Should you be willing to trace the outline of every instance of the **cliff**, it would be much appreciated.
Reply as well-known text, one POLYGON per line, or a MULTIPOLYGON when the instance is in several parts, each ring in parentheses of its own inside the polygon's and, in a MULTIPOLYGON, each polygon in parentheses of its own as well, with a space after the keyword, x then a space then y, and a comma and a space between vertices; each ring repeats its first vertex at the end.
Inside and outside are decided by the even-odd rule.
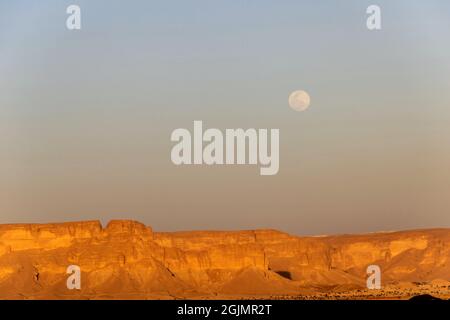
POLYGON ((135 221, 111 221, 104 229, 98 221, 54 224, 32 224, 0 225, 0 298, 157 298, 180 297, 213 297, 219 295, 303 295, 340 290, 361 290, 365 288, 367 266, 375 264, 381 267, 383 287, 400 283, 447 283, 450 279, 450 229, 441 229, 319 237, 298 237, 274 230, 239 231, 233 232, 186 232, 164 233, 153 232, 151 228, 135 221), (65 271, 70 264, 81 267, 81 290, 68 290, 66 284, 68 276, 65 271))

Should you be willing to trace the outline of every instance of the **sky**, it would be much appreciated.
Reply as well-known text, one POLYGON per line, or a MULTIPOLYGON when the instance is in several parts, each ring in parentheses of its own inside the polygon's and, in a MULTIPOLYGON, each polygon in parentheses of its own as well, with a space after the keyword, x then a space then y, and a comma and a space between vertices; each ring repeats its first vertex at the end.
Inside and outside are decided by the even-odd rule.
POLYGON ((163 231, 212 229, 231 230, 271 228, 298 234, 355 233, 450 226, 450 1, 444 0, 255 1, 196 0, 188 1, 49 1, 0 0, 0 223, 37 223, 88 220, 134 219, 163 231), (172 130, 179 128, 193 129, 193 120, 202 120, 205 128, 275 128, 280 130, 280 169, 276 176, 260 176, 258 166, 244 165, 216 166, 175 166, 170 159, 172 130), (288 107, 290 92, 301 89, 311 95, 311 106, 305 112, 297 112, 288 107), (69 31, 66 27, 66 7, 75 3, 81 7, 81 30, 69 31), (366 9, 371 3, 381 6, 382 30, 368 31, 366 9))

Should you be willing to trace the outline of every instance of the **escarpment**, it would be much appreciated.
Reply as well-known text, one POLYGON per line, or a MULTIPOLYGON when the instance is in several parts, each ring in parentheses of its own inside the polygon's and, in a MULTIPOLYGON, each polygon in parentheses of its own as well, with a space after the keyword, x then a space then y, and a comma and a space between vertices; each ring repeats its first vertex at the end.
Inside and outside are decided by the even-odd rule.
POLYGON ((111 221, 104 229, 98 221, 53 224, 28 224, 0 225, 0 298, 38 298, 43 297, 66 298, 156 298, 200 296, 214 296, 222 294, 249 295, 297 295, 340 288, 365 288, 367 276, 366 272, 368 265, 378 265, 382 271, 383 284, 445 282, 450 281, 450 229, 439 229, 353 235, 310 237, 299 237, 273 230, 233 231, 154 232, 151 228, 135 221, 111 221), (68 275, 66 271, 69 265, 79 266, 81 273, 81 286, 79 290, 68 290, 66 283, 68 275))

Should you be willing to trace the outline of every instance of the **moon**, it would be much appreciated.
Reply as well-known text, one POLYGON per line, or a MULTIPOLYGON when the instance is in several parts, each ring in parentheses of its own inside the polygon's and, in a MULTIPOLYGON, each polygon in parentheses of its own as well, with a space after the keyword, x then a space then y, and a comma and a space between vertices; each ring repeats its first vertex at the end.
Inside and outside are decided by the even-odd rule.
POLYGON ((309 95, 306 91, 301 90, 297 90, 297 91, 292 92, 289 97, 289 106, 294 110, 300 112, 304 111, 309 107, 311 100, 310 96, 309 95))

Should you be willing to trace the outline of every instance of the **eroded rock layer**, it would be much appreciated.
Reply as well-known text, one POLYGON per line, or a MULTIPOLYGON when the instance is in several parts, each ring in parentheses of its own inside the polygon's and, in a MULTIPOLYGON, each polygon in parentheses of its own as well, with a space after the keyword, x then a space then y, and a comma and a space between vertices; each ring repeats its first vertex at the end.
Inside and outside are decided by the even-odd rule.
POLYGON ((104 228, 96 221, 55 224, 32 224, 0 225, 0 298, 129 298, 212 297, 257 295, 262 296, 309 296, 319 292, 365 290, 367 277, 366 270, 369 265, 377 265, 382 269, 382 285, 411 284, 438 283, 443 287, 450 283, 450 229, 441 229, 319 237, 298 237, 274 230, 239 231, 233 232, 211 232, 207 231, 166 233, 153 232, 151 228, 135 221, 112 221, 104 228), (68 265, 80 266, 81 272, 81 290, 68 290, 66 282, 69 276, 66 272, 68 265))

